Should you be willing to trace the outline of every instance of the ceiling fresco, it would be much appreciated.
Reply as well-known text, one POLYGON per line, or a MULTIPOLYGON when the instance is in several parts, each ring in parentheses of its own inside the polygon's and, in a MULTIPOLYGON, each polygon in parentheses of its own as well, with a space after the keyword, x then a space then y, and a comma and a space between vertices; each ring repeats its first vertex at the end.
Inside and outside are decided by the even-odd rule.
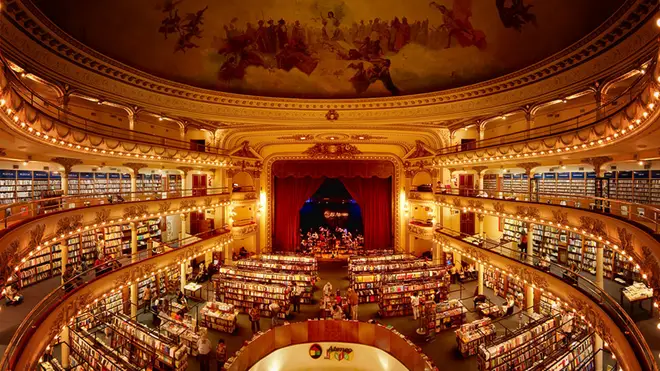
POLYGON ((336 98, 376 97, 430 92, 467 85, 501 76, 533 64, 571 45, 590 33, 616 12, 621 0, 385 0, 117 0, 32 0, 45 15, 66 32, 88 46, 112 58, 157 76, 200 87, 235 93, 275 97, 336 98))

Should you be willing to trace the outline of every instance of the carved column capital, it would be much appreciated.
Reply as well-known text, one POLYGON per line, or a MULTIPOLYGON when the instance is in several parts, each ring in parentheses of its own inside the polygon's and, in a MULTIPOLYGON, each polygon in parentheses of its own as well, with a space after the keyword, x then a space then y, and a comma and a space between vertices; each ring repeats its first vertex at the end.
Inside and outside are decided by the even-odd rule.
POLYGON ((488 168, 488 166, 475 166, 471 168, 476 171, 479 176, 483 170, 489 169, 488 168))
POLYGON ((65 176, 68 176, 73 166, 83 164, 82 160, 76 158, 56 157, 51 159, 51 161, 56 163, 64 167, 64 172, 65 176))
POLYGON ((524 169, 526 174, 529 176, 531 172, 531 169, 541 166, 541 163, 535 162, 528 162, 526 163, 522 163, 516 164, 516 168, 517 167, 524 169))
POLYGON ((129 168, 134 171, 134 175, 137 175, 140 169, 148 167, 148 165, 144 163, 125 163, 122 165, 129 168))
POLYGON ((187 177, 188 172, 192 171, 193 169, 192 167, 180 166, 182 167, 177 167, 177 169, 182 171, 183 173, 184 178, 187 177))
POLYGON ((605 163, 613 161, 613 158, 608 156, 598 156, 600 157, 595 157, 585 158, 581 160, 581 163, 588 164, 593 166, 597 176, 601 176, 600 175, 601 168, 605 163))

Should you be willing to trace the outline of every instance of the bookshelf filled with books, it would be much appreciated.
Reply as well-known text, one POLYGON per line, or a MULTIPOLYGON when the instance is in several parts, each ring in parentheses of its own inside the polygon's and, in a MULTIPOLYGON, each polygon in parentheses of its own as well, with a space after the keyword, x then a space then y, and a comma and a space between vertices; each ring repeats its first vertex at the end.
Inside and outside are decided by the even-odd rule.
POLYGON ((367 256, 353 256, 349 257, 348 261, 349 265, 349 270, 352 265, 377 264, 399 261, 412 260, 418 259, 416 257, 410 254, 391 254, 389 255, 367 256))
POLYGON ((398 270, 386 272, 374 273, 356 273, 351 276, 351 287, 356 291, 360 303, 365 303, 378 302, 381 298, 379 289, 382 285, 397 282, 402 283, 411 282, 423 279, 427 277, 431 278, 442 277, 447 274, 447 266, 429 264, 426 268, 417 268, 405 270, 398 270))
POLYGON ((499 187, 498 186, 498 175, 496 174, 485 174, 483 177, 483 190, 490 195, 498 191, 499 187))
POLYGON ((24 202, 44 197, 45 192, 50 191, 61 191, 61 175, 57 172, 40 171, 18 170, 0 170, 0 204, 9 204, 19 202, 24 202))
POLYGON ((594 359, 594 347, 593 336, 590 334, 585 334, 584 336, 574 341, 566 348, 561 349, 554 354, 549 355, 542 368, 545 371, 561 371, 584 370, 595 370, 594 359))
POLYGON ((379 314, 383 317, 408 316, 413 314, 410 296, 414 293, 425 297, 430 296, 438 291, 440 294, 440 300, 447 300, 447 296, 449 291, 449 276, 442 276, 426 277, 415 282, 385 284, 379 288, 380 297, 379 304, 379 314))
POLYGON ((460 327, 465 321, 467 310, 461 301, 456 299, 450 299, 452 300, 445 301, 435 304, 435 331, 440 332, 446 330, 460 327))
POLYGON ((267 284, 276 284, 286 286, 295 283, 296 286, 302 287, 301 303, 307 304, 311 302, 316 277, 307 274, 297 273, 291 273, 275 272, 264 270, 258 271, 232 267, 221 267, 218 272, 217 277, 221 280, 233 280, 243 282, 251 282, 267 284))
POLYGON ((277 316, 284 319, 289 313, 289 299, 286 286, 277 284, 267 284, 247 282, 239 280, 213 280, 215 290, 216 300, 225 303, 233 305, 238 310, 244 313, 248 313, 249 309, 256 305, 262 316, 269 317, 273 316, 268 306, 273 302, 284 303, 284 308, 277 316))
POLYGON ((167 175, 167 190, 172 193, 178 193, 182 191, 182 176, 177 174, 171 174, 167 175))
POLYGON ((311 276, 318 276, 318 269, 316 264, 308 264, 305 262, 301 263, 295 262, 279 262, 264 260, 257 258, 252 258, 235 261, 235 265, 239 268, 249 270, 271 270, 275 272, 286 273, 300 273, 307 274, 311 276))
POLYGON ((218 331, 229 333, 234 333, 236 329, 237 312, 234 305, 224 303, 215 301, 211 301, 206 303, 199 311, 201 319, 199 324, 204 327, 214 329, 218 331))
POLYGON ((477 354, 479 346, 494 339, 496 335, 496 329, 490 318, 482 318, 466 324, 461 325, 459 329, 455 331, 459 351, 463 357, 468 357, 477 354))
POLYGON ((22 287, 28 286, 56 276, 61 274, 61 248, 59 244, 48 247, 42 248, 42 250, 28 260, 22 266, 20 270, 20 277, 22 287))
POLYGON ((149 192, 153 192, 162 191, 162 178, 160 174, 138 174, 136 181, 138 191, 149 192))
POLYGON ((492 340, 479 346, 478 355, 478 371, 504 371, 512 369, 529 369, 536 363, 542 360, 545 354, 552 352, 557 349, 562 336, 558 333, 551 331, 556 328, 555 317, 543 317, 540 319, 530 322, 522 328, 511 333, 503 337, 492 340))
POLYGON ((124 357, 109 346, 86 333, 81 331, 70 330, 70 344, 72 352, 70 356, 76 364, 88 366, 90 370, 124 371, 127 370, 131 371, 140 369, 138 365, 133 364, 128 358, 124 357))

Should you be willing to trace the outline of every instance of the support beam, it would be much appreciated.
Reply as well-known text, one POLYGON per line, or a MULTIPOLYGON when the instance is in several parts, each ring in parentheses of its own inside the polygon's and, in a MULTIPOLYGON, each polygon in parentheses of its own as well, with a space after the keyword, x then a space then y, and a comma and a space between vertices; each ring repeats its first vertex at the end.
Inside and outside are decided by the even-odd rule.
POLYGON ((131 262, 134 262, 133 263, 138 261, 138 241, 137 239, 138 235, 137 230, 137 226, 136 222, 131 222, 130 224, 129 222, 131 233, 131 262))
POLYGON ((600 289, 604 289, 604 265, 603 246, 599 244, 596 250, 596 284, 600 289))
POLYGON ((130 313, 132 319, 137 320, 138 306, 138 284, 137 280, 131 284, 130 287, 130 313))
POLYGON ((525 294, 526 300, 525 306, 527 309, 527 313, 531 315, 534 311, 534 290, 530 283, 526 285, 526 296, 525 294))
POLYGON ((478 267, 478 295, 483 295, 484 291, 484 267, 482 263, 477 263, 478 267))
POLYGON ((187 260, 185 260, 181 263, 180 264, 180 288, 181 292, 184 292, 184 288, 187 283, 186 272, 186 268, 187 260))
POLYGON ((596 333, 593 335, 595 336, 594 341, 594 350, 595 354, 594 359, 594 367, 595 365, 594 371, 603 371, 603 351, 598 351, 602 349, 603 349, 603 339, 596 333))
POLYGON ((70 339, 70 331, 68 326, 64 326, 62 331, 60 334, 60 340, 63 345, 61 347, 61 359, 62 367, 67 371, 70 367, 70 349, 69 344, 71 344, 70 339))
POLYGON ((137 174, 130 174, 131 188, 131 201, 135 201, 138 199, 137 190, 137 174))
POLYGON ((533 236, 534 224, 532 223, 528 223, 527 236, 527 245, 526 250, 527 258, 526 260, 528 264, 533 265, 533 236))

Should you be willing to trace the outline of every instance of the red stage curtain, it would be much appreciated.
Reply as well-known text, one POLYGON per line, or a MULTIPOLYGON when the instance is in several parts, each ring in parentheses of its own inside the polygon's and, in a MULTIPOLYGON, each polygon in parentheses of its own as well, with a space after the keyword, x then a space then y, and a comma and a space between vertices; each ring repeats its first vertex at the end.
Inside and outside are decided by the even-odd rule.
POLYGON ((391 197, 392 189, 391 178, 384 179, 375 177, 369 178, 340 178, 343 184, 360 207, 363 218, 365 249, 387 249, 392 247, 391 234, 392 234, 391 219, 392 202, 391 197))
POLYGON ((302 178, 286 177, 285 178, 275 177, 275 196, 274 203, 275 213, 274 218, 274 236, 273 249, 276 251, 295 251, 300 243, 299 223, 300 215, 300 210, 306 200, 310 198, 323 182, 325 178, 316 178, 306 177, 302 178))

